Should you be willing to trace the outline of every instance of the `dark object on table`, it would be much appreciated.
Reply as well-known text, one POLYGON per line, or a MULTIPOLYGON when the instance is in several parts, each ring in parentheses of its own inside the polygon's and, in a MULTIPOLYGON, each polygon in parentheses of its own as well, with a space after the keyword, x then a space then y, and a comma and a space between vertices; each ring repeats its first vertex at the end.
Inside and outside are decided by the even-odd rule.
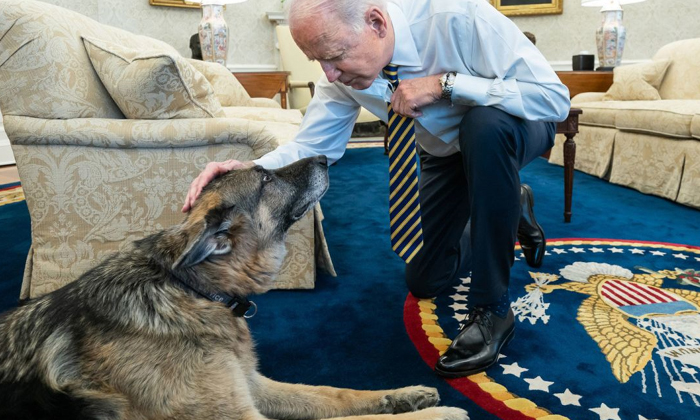
POLYGON ((532 43, 536 45, 536 37, 533 33, 526 31, 525 30, 524 34, 532 43))
POLYGON ((592 71, 594 68, 594 54, 580 54, 572 56, 572 66, 574 71, 592 71))
POLYGON ((193 59, 203 60, 202 56, 201 47, 200 41, 198 32, 197 34, 192 35, 190 39, 189 47, 191 50, 193 59))

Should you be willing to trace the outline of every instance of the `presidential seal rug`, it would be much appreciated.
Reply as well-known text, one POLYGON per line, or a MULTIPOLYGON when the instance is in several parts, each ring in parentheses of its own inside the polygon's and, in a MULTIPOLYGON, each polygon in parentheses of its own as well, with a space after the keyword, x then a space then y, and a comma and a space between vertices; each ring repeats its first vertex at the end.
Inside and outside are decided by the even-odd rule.
MULTIPOLYGON (((482 374, 446 381, 453 387, 486 410, 503 419, 683 419, 700 418, 700 247, 680 244, 606 239, 549 239, 545 263, 539 270, 527 266, 523 254, 516 255, 511 282, 512 309, 516 315, 516 336, 500 355, 497 363, 482 374)), ((457 334, 466 314, 470 280, 467 276, 450 293, 431 300, 419 300, 409 295, 405 303, 404 319, 408 333, 425 362, 432 367, 457 334)))

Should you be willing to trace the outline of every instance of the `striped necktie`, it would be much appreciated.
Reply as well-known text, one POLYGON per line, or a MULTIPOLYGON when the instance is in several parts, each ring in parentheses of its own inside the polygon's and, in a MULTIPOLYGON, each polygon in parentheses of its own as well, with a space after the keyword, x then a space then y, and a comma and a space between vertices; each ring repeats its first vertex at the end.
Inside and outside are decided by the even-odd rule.
MULTIPOLYGON (((408 264, 423 246, 423 239, 418 185, 417 158, 415 143, 414 119, 395 114, 389 102, 388 107, 388 138, 390 173, 389 189, 390 193, 390 224, 392 249, 408 264)), ((395 90, 398 86, 398 67, 390 63, 382 70, 395 90)))

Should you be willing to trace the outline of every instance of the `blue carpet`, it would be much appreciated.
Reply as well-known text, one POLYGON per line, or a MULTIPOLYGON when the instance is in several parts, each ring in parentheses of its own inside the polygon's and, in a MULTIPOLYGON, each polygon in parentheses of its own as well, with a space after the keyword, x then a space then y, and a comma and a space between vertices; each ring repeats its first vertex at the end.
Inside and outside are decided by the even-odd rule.
MULTIPOLYGON (((494 416, 466 397, 452 386, 433 374, 431 366, 425 363, 406 331, 404 309, 407 293, 403 279, 403 264, 390 249, 387 216, 387 159, 379 148, 348 150, 345 157, 330 170, 331 186, 322 203, 325 216, 324 227, 338 277, 319 275, 316 289, 308 291, 274 291, 255 298, 259 311, 250 323, 257 346, 262 373, 281 381, 370 389, 390 388, 419 384, 438 387, 444 404, 467 408, 473 419, 514 418, 533 418, 524 415, 494 416)), ((549 238, 607 238, 700 245, 700 212, 657 197, 649 196, 576 172, 572 224, 563 224, 563 169, 538 159, 522 171, 522 180, 534 187, 536 213, 549 238)), ((0 258, 2 273, 0 310, 11 307, 16 300, 29 241, 29 219, 23 202, 0 207, 1 230, 0 243, 6 251, 0 258)), ((600 359, 600 349, 590 340, 582 340, 581 352, 577 366, 582 369, 600 359)), ((560 414, 570 418, 592 419, 607 418, 590 409, 599 405, 585 407, 563 407, 560 414), (566 411, 575 408, 582 411, 566 411)), ((548 394, 539 400, 529 396, 538 405, 557 413, 559 400, 548 394)), ((541 342, 536 335, 520 334, 516 340, 524 351, 541 342)), ((533 394, 524 381, 522 385, 508 384, 508 390, 518 395, 533 394)), ((566 324, 552 322, 561 340, 567 340, 566 324)), ((445 320, 444 328, 448 336, 454 336, 457 320, 445 320)), ((558 254, 547 257, 541 271, 553 270, 558 254)), ((564 300, 580 306, 583 297, 570 293, 564 300)), ((493 368, 488 374, 498 381, 505 375, 502 369, 493 368)), ((657 396, 639 395, 654 402, 657 396)), ((586 334, 576 323, 577 334, 586 334)), ((451 315, 443 311, 440 320, 451 315)), ((545 295, 545 300, 552 301, 553 295, 545 295)), ((525 275, 528 270, 516 266, 525 275)))
MULTIPOLYGON (((24 268, 24 264, 31 242, 30 231, 30 221, 26 202, 21 201, 0 206, 0 249, 4 250, 0 256, 0 312, 17 305, 24 268)), ((19 183, 0 185, 0 190, 19 185, 19 183)))

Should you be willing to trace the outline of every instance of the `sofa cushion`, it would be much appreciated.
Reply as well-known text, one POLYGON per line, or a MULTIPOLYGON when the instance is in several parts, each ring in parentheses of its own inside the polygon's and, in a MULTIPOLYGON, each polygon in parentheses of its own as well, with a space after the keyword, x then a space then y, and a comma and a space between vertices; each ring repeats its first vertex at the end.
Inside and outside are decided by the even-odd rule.
POLYGON ((221 106, 214 94, 213 88, 206 78, 182 57, 176 54, 158 50, 137 50, 110 42, 87 37, 83 37, 86 50, 94 68, 105 87, 126 117, 132 119, 202 118, 224 116, 221 106))
POLYGON ((700 112, 700 100, 660 100, 646 103, 637 108, 625 109, 618 112, 616 119, 616 127, 623 131, 633 131, 679 138, 691 138, 691 123, 694 116, 700 112))
POLYGON ((584 112, 580 117, 580 124, 613 128, 625 131, 642 132, 670 137, 685 138, 691 138, 691 123, 696 114, 700 114, 700 100, 661 100, 657 101, 612 101, 581 103, 575 105, 584 112))
POLYGON ((224 66, 218 63, 204 61, 193 59, 187 61, 206 77, 213 87, 215 94, 220 103, 223 107, 232 106, 253 106, 251 98, 245 89, 235 76, 224 66))
POLYGON ((641 63, 617 67, 614 70, 613 83, 601 100, 608 101, 619 100, 623 101, 646 100, 661 100, 658 90, 662 80, 671 61, 664 59, 645 63, 641 63))
POLYGON ((265 107, 249 107, 238 106, 234 107, 224 107, 223 109, 227 118, 239 118, 257 121, 264 121, 285 123, 299 125, 302 120, 302 113, 296 109, 269 108, 265 107))

